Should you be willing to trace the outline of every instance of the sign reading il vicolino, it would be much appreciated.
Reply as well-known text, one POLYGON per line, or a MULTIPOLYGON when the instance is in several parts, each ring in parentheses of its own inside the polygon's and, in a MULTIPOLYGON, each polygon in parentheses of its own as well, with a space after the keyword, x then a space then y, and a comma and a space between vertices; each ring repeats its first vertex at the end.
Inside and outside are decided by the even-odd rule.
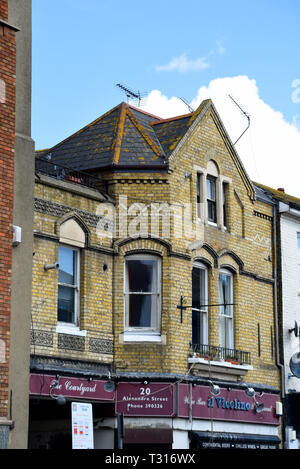
POLYGON ((279 424, 279 419, 276 413, 276 403, 279 398, 276 394, 263 393, 256 396, 256 402, 263 405, 263 409, 259 412, 256 411, 255 399, 247 396, 244 390, 232 389, 221 388, 220 395, 214 396, 211 394, 208 386, 195 386, 191 387, 187 384, 179 384, 178 393, 178 416, 184 418, 191 416, 196 419, 209 419, 229 421, 237 421, 277 425, 279 424))
POLYGON ((174 387, 172 383, 150 383, 146 384, 134 382, 122 382, 118 384, 116 398, 116 413, 122 413, 129 416, 162 416, 169 417, 173 416, 175 411, 174 398, 174 387))

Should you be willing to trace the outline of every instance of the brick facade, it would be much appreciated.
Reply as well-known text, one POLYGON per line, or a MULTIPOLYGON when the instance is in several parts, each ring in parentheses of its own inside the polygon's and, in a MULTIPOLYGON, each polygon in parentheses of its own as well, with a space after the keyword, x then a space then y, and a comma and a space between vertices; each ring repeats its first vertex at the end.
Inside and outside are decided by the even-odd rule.
MULTIPOLYGON (((280 375, 276 362, 275 333, 273 260, 273 207, 256 196, 256 192, 230 142, 212 103, 208 102, 196 116, 194 122, 169 157, 167 168, 149 169, 118 168, 93 171, 108 186, 108 197, 101 198, 97 191, 89 191, 74 184, 40 175, 36 180, 35 195, 35 249, 33 275, 33 310, 31 355, 45 360, 60 360, 61 364, 73 360, 79 363, 102 364, 117 377, 127 378, 131 376, 164 378, 184 376, 191 380, 211 378, 227 382, 240 389, 248 382, 267 392, 279 393, 280 375), (208 345, 218 350, 220 346, 219 274, 222 268, 232 272, 234 297, 234 349, 248 353, 252 358, 245 363, 228 364, 218 355, 206 362, 192 350, 192 268, 197 261, 207 266, 208 283, 208 345), (155 334, 129 331, 125 323, 125 263, 129 255, 152 256, 158 259, 161 270, 161 281, 159 293, 159 326, 155 334), (80 319, 78 334, 57 327, 58 270, 45 271, 44 264, 57 262, 62 226, 69 217, 81 226, 86 235, 85 245, 81 248, 80 319), (205 187, 201 187, 202 197, 197 208, 197 174, 206 175, 217 171, 218 218, 216 223, 210 223, 205 214, 205 187), (155 208, 164 203, 175 215, 170 217, 170 225, 166 226, 164 220, 155 216, 155 208), (221 183, 226 183, 226 227, 221 214, 221 183), (187 307, 181 312, 178 308, 182 296, 187 307), (113 220, 115 229, 114 235, 109 231, 113 220)), ((179 435, 185 432, 178 426, 179 435)))
POLYGON ((16 77, 16 53, 15 32, 12 28, 1 22, 1 20, 7 21, 8 17, 8 9, 7 0, 0 0, 0 80, 1 84, 0 115, 0 207, 0 334, 2 357, 0 364, 1 377, 0 384, 0 417, 8 418, 8 382, 9 360, 10 320, 11 280, 12 258, 12 238, 13 204, 14 180, 14 143, 15 121, 16 77))

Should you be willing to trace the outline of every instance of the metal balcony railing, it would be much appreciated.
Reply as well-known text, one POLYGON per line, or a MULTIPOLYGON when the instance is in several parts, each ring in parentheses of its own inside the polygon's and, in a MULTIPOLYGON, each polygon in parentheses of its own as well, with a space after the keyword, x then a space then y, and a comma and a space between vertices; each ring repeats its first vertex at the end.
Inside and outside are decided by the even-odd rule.
POLYGON ((251 356, 250 352, 243 351, 235 349, 231 349, 218 346, 214 346, 203 344, 190 344, 194 356, 202 357, 207 359, 214 360, 221 360, 235 362, 238 364, 251 365, 251 356))
POLYGON ((48 176, 56 178, 58 180, 63 180, 77 184, 83 185, 83 186, 107 192, 107 188, 106 181, 102 181, 98 178, 94 177, 87 173, 75 170, 69 167, 62 166, 50 161, 44 159, 36 158, 35 161, 35 169, 36 173, 40 173, 48 176))

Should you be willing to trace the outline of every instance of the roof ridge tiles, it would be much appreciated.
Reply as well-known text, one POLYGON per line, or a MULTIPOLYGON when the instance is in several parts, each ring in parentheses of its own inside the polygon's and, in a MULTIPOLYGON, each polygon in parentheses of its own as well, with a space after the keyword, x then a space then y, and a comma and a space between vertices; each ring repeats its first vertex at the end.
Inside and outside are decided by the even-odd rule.
POLYGON ((171 121, 183 119, 191 117, 195 114, 194 113, 190 113, 188 114, 182 115, 169 118, 163 119, 157 120, 159 121, 154 121, 150 122, 150 125, 154 125, 161 124, 167 122, 171 122, 171 121))

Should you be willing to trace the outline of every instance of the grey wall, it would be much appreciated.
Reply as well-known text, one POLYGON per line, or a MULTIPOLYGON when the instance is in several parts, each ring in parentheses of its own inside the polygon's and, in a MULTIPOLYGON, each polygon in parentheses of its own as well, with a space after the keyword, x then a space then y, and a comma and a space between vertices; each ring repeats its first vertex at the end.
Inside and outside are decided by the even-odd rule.
POLYGON ((11 419, 14 423, 14 427, 11 431, 9 447, 18 449, 27 448, 28 432, 29 380, 31 305, 32 262, 33 248, 33 202, 34 180, 34 143, 31 137, 31 71, 32 49, 32 21, 31 0, 8 0, 9 10, 9 22, 21 30, 16 33, 17 43, 16 110, 15 161, 14 218, 14 224, 22 227, 22 241, 20 245, 13 248, 11 323, 10 362, 10 373, 9 378, 11 419))

